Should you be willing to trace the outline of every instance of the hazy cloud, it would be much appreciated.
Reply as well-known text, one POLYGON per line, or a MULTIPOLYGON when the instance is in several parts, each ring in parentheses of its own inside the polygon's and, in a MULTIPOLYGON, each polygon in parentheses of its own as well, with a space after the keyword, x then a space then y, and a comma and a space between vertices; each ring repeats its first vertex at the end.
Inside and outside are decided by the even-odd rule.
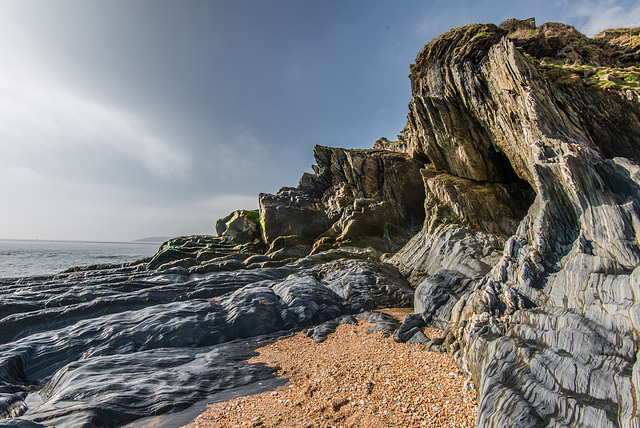
POLYGON ((248 196, 244 195, 217 195, 196 203, 196 207, 203 210, 216 213, 216 218, 220 218, 229 214, 228 207, 234 207, 234 209, 241 209, 250 210, 258 208, 258 195, 252 195, 248 196))
POLYGON ((58 85, 39 83, 4 75, 0 82, 0 146, 4 155, 15 164, 37 168, 44 165, 33 165, 34 161, 73 163, 78 153, 90 152, 96 155, 96 167, 101 161, 99 152, 120 154, 134 160, 155 176, 170 180, 184 178, 191 162, 188 155, 153 133, 141 118, 121 108, 106 105, 88 97, 84 97, 58 85))
POLYGON ((204 198, 196 198, 177 203, 170 197, 163 200, 147 199, 134 189, 128 190, 119 186, 100 185, 81 181, 67 181, 56 178, 48 178, 27 167, 0 168, 0 196, 5 203, 0 224, 0 235, 4 238, 55 239, 62 236, 66 239, 92 239, 112 241, 125 241, 148 236, 183 235, 204 233, 215 234, 215 221, 236 209, 255 209, 259 206, 257 196, 231 194, 215 195, 204 198))
POLYGON ((266 146, 258 139, 250 129, 239 123, 231 124, 230 136, 226 141, 220 142, 213 145, 213 152, 211 157, 214 161, 210 168, 221 178, 230 179, 249 176, 261 162, 263 162, 268 153, 266 146))
POLYGON ((630 4, 614 0, 601 0, 597 1, 585 1, 571 4, 568 8, 569 12, 569 16, 573 16, 585 20, 585 24, 579 29, 586 34, 592 36, 606 29, 624 27, 635 27, 640 25, 640 3, 634 2, 630 4))

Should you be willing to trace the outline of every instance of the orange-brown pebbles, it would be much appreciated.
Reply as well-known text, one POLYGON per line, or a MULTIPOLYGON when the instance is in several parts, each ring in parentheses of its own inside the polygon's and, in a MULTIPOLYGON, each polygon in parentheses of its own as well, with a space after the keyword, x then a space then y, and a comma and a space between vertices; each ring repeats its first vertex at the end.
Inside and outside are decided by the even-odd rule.
MULTIPOLYGON (((259 349, 260 355, 249 361, 280 367, 279 374, 290 379, 289 384, 277 390, 215 404, 188 426, 189 428, 224 427, 474 427, 476 418, 476 395, 474 389, 459 372, 452 358, 447 355, 425 351, 421 345, 395 343, 392 338, 383 338, 381 333, 366 334, 371 325, 361 321, 357 325, 342 325, 322 343, 317 344, 301 332, 259 349)), ((401 317, 409 311, 404 309, 384 310, 391 315, 401 317)), ((426 334, 431 337, 439 335, 439 330, 427 329, 426 334)))

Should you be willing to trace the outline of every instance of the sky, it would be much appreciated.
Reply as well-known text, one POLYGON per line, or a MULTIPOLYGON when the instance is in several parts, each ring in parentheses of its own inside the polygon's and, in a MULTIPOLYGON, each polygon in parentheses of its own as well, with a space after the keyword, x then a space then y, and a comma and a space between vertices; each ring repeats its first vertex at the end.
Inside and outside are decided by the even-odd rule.
POLYGON ((128 241, 144 237, 214 234, 215 221, 236 209, 257 209, 259 192, 274 193, 282 186, 295 186, 303 172, 311 171, 314 144, 351 148, 370 148, 379 137, 394 139, 405 125, 410 97, 409 66, 426 43, 451 28, 477 22, 501 23, 506 19, 536 17, 537 25, 550 21, 567 23, 590 35, 609 27, 640 26, 640 5, 637 1, 543 0, 533 1, 461 0, 438 1, 318 0, 0 0, 0 239, 34 239, 128 241))

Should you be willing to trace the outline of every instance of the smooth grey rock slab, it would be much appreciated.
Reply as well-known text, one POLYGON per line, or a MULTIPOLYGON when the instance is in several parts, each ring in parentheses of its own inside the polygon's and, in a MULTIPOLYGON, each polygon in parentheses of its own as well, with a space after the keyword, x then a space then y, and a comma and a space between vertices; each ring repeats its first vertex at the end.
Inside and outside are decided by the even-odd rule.
POLYGON ((375 311, 367 311, 356 315, 356 318, 361 319, 367 322, 376 324, 368 330, 368 333, 382 332, 384 337, 388 337, 394 334, 395 331, 400 327, 401 323, 397 321, 394 317, 384 313, 375 311))
POLYGON ((460 296, 472 290, 476 283, 465 276, 455 271, 442 269, 423 281, 415 290, 414 305, 414 313, 422 315, 425 319, 429 316, 429 325, 442 329, 446 328, 451 318, 451 313, 460 296))
POLYGON ((273 369, 245 363, 255 348, 291 331, 309 327, 360 311, 364 307, 397 306, 411 302, 411 291, 399 273, 389 266, 353 252, 354 259, 343 259, 350 253, 335 251, 327 254, 320 254, 279 267, 193 273, 188 270, 137 271, 112 269, 75 272, 53 276, 0 282, 0 345, 0 418, 0 424, 30 424, 29 420, 47 426, 71 427, 82 426, 118 426, 139 418, 183 409, 217 391, 273 376, 273 369))

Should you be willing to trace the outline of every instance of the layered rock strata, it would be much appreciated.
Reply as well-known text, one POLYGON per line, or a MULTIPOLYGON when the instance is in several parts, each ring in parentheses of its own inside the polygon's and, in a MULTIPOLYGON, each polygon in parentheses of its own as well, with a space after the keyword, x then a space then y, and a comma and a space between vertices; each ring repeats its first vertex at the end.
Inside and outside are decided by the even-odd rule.
MULTIPOLYGON (((449 210, 439 229, 426 222, 422 232, 391 260, 419 280, 413 272, 419 265, 428 277, 417 286, 416 308, 427 319, 448 326, 448 334, 440 348, 455 354, 461 367, 470 373, 480 392, 478 426, 636 426, 640 421, 638 409, 638 330, 637 299, 640 274, 640 169, 637 164, 640 147, 640 107, 637 90, 627 87, 605 89, 584 79, 579 82, 558 81, 540 61, 540 56, 565 55, 559 61, 567 62, 577 50, 555 45, 541 35, 577 34, 571 27, 558 24, 523 29, 512 22, 509 30, 490 25, 474 25, 450 31, 427 45, 417 58, 411 74, 413 95, 409 116, 410 139, 407 150, 429 159, 445 180, 471 180, 475 186, 455 192, 454 206, 427 182, 427 199, 438 198, 434 208, 426 208, 428 220, 434 211, 449 210), (460 214, 469 205, 467 191, 479 198, 492 194, 485 207, 460 214), (526 202, 531 204, 522 219, 526 202), (490 222, 495 217, 506 222, 490 222)), ((589 42, 593 45, 607 42, 603 39, 589 42)))
POLYGON ((263 194, 259 195, 260 217, 265 241, 272 251, 280 249, 295 247, 304 252, 325 250, 334 247, 368 247, 381 252, 396 251, 406 243, 421 226, 424 216, 424 193, 420 172, 425 162, 403 153, 396 153, 384 150, 353 150, 316 146, 313 152, 317 163, 314 167, 315 174, 304 173, 297 188, 282 188, 275 195, 263 194))
MULTIPOLYGON (((120 426, 138 418, 181 410, 219 391, 273 377, 274 368, 246 364, 254 349, 291 332, 372 308, 412 305, 413 291, 395 269, 370 258, 366 253, 355 254, 334 250, 281 265, 263 267, 255 263, 246 263, 231 270, 211 268, 214 259, 200 262, 199 266, 209 266, 206 270, 174 265, 152 269, 148 260, 121 266, 85 268, 56 275, 0 281, 0 299, 2 311, 0 321, 0 426, 43 427, 120 426)), ((165 244, 154 260, 160 258, 180 240, 185 251, 195 247, 196 241, 212 243, 204 237, 184 237, 165 244)), ((193 253, 182 258, 185 265, 194 263, 193 253)), ((256 254, 244 252, 245 262, 256 254)), ((225 256, 218 256, 218 262, 224 263, 225 256)))

